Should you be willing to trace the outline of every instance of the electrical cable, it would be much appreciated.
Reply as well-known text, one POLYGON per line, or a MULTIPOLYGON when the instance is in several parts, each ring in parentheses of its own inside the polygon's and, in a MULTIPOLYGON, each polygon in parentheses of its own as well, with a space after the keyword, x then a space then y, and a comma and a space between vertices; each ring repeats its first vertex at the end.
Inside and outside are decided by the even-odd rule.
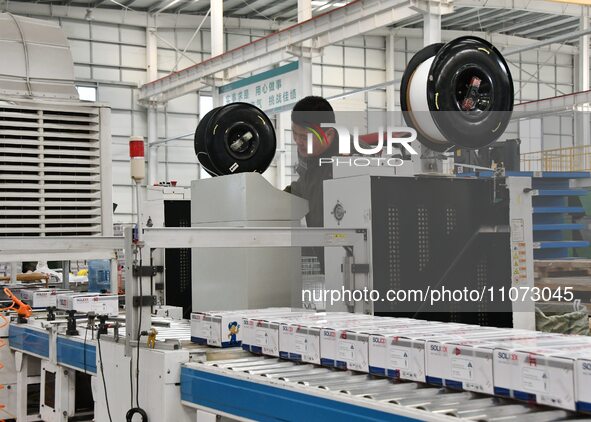
MULTIPOLYGON (((0 320, 1 318, 2 322, 0 325, 0 330, 8 325, 10 321, 9 320, 4 314, 0 314, 0 320)), ((7 343, 4 339, 0 339, 0 348, 4 347, 7 343)), ((6 404, 0 404, 0 411, 6 412, 5 407, 6 409, 6 404)), ((0 362, 0 369, 4 369, 4 364, 0 362)), ((0 390, 4 389, 5 386, 2 384, 0 384, 0 390)), ((4 308, 0 310, 0 311, 4 311, 10 309, 10 307, 6 308, 4 308)), ((1 419, 0 421, 3 422, 5 421, 5 419, 1 419)))
POLYGON ((110 422, 112 422, 112 418, 109 404, 108 395, 105 376, 104 371, 101 346, 100 338, 100 334, 98 334, 97 337, 97 343, 98 347, 99 355, 100 368, 103 386, 104 390, 106 406, 109 419, 110 422))
POLYGON ((87 374, 87 360, 86 355, 87 341, 87 337, 89 325, 87 322, 85 333, 83 345, 83 362, 84 374, 87 374))
MULTIPOLYGON (((138 320, 137 343, 136 369, 136 406, 140 409, 139 402, 139 377, 140 349, 141 329, 142 317, 141 306, 138 313, 139 315, 138 320)), ((144 300, 143 299, 143 287, 142 272, 142 250, 143 249, 139 248, 139 265, 140 269, 139 278, 139 291, 140 301, 144 300)))

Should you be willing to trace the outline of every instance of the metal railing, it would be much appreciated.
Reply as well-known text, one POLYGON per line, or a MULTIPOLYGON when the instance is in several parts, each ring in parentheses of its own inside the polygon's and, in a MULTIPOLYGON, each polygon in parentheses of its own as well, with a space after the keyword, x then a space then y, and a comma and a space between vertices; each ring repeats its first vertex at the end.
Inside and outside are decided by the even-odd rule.
POLYGON ((521 171, 591 171, 591 145, 578 146, 561 148, 525 153, 521 153, 521 171))

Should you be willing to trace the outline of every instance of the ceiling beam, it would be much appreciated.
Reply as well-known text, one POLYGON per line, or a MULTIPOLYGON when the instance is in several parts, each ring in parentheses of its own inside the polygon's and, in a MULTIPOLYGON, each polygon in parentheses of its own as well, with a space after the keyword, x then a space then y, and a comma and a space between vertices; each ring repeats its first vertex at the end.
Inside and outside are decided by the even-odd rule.
POLYGON ((233 75, 232 70, 237 71, 234 77, 269 65, 269 57, 273 56, 280 61, 290 46, 296 46, 307 40, 311 40, 312 47, 317 49, 372 30, 381 27, 390 25, 417 13, 410 5, 410 1, 390 0, 357 0, 349 4, 256 40, 253 42, 162 78, 144 85, 139 90, 139 101, 148 102, 165 103, 172 99, 194 91, 204 84, 207 78, 219 72, 225 72, 225 79, 233 75))
POLYGON ((527 37, 529 37, 531 33, 532 35, 541 31, 546 31, 550 28, 553 28, 559 25, 565 24, 569 23, 574 25, 578 25, 578 19, 570 17, 566 17, 562 18, 556 18, 552 21, 542 25, 535 24, 529 29, 520 31, 516 31, 517 35, 527 37))
POLYGON ((454 0, 454 6, 457 7, 489 8, 522 10, 526 11, 558 15, 565 15, 579 17, 582 15, 584 8, 589 6, 584 6, 573 4, 558 3, 544 0, 454 0))
MULTIPOLYGON (((9 1, 5 6, 6 11, 16 14, 37 17, 51 17, 85 21, 87 7, 67 6, 62 6, 15 1, 9 1)), ((95 8, 92 14, 94 23, 95 22, 146 28, 149 14, 144 11, 138 11, 126 10, 124 14, 120 9, 95 8)), ((160 13, 150 19, 150 26, 154 26, 160 29, 195 29, 197 23, 204 15, 197 15, 160 13)), ((224 29, 254 29, 272 31, 280 29, 280 23, 264 19, 257 19, 224 17, 224 29)), ((210 18, 205 21, 203 28, 210 28, 210 18)))

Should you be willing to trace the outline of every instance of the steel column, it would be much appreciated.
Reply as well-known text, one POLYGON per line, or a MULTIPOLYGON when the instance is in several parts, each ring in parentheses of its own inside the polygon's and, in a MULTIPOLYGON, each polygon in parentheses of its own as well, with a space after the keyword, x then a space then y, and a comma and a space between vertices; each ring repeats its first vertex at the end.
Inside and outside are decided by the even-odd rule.
MULTIPOLYGON (((578 73, 577 87, 579 91, 586 91, 590 89, 590 59, 589 50, 591 46, 589 33, 590 29, 589 20, 589 7, 586 7, 580 19, 580 30, 585 34, 579 37, 578 73)), ((591 144, 591 133, 590 108, 588 104, 584 104, 575 109, 575 128, 574 145, 587 145, 591 144)))
MULTIPOLYGON (((147 182, 149 185, 159 181, 158 168, 158 150, 155 144, 158 140, 158 112, 155 104, 148 104, 147 113, 147 136, 148 158, 148 169, 147 182)), ((158 64, 157 55, 157 48, 156 27, 148 27, 146 30, 146 78, 148 82, 156 80, 158 77, 157 68, 158 64)))

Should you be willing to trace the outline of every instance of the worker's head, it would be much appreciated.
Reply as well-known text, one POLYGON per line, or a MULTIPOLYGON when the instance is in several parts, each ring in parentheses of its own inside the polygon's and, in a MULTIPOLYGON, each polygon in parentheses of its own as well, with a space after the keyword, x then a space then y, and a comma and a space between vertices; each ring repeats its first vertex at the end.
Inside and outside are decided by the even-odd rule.
POLYGON ((298 154, 303 157, 314 156, 319 156, 323 154, 337 138, 337 131, 333 128, 321 128, 320 123, 336 123, 335 114, 333 108, 327 100, 318 96, 309 96, 302 99, 296 103, 291 113, 292 127, 292 137, 297 146, 298 154), (312 133, 312 153, 308 153, 308 134, 312 133))

